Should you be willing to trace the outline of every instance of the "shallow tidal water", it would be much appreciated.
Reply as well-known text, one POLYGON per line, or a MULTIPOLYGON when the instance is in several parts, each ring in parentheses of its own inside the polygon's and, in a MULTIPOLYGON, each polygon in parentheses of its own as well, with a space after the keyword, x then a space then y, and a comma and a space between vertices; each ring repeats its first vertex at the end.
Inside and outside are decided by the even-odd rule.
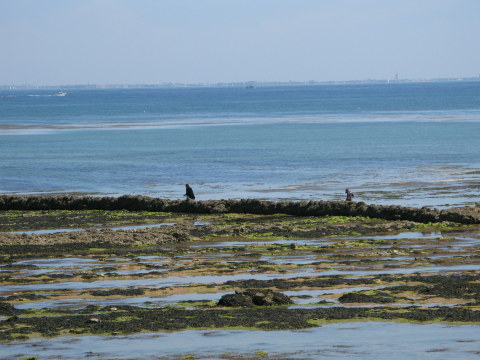
POLYGON ((44 339, 40 339, 2 344, 0 359, 11 359, 29 356, 38 356, 42 359, 63 359, 67 353, 69 359, 177 359, 190 356, 195 359, 231 359, 234 353, 240 358, 312 359, 337 358, 382 360, 386 358, 394 360, 429 359, 478 359, 480 355, 480 333, 477 326, 467 325, 421 324, 411 324, 387 322, 353 322, 332 324, 306 330, 294 331, 190 330, 177 332, 151 333, 112 337, 108 336, 96 337, 91 336, 44 339))
POLYGON ((368 203, 439 207, 473 205, 478 198, 480 168, 478 138, 480 132, 478 96, 480 81, 466 83, 366 84, 307 86, 260 86, 252 90, 242 88, 100 89, 70 89, 66 97, 55 97, 52 90, 0 90, 0 194, 68 193, 117 196, 128 194, 177 199, 182 198, 185 182, 191 184, 200 200, 253 198, 273 200, 342 200, 346 186, 352 189, 358 200, 368 203))
MULTIPOLYGON (((330 236, 307 239, 283 239, 223 237, 165 245, 164 251, 140 247, 136 253, 107 253, 91 248, 92 252, 48 255, 22 259, 0 266, 0 273, 6 280, 0 290, 0 298, 9 298, 15 308, 27 312, 19 316, 34 316, 65 310, 71 311, 82 310, 89 306, 116 308, 129 305, 155 312, 167 308, 216 310, 216 304, 223 295, 233 293, 242 280, 273 281, 277 280, 298 281, 299 285, 291 288, 280 288, 282 293, 292 298, 294 304, 288 306, 288 311, 333 308, 366 308, 379 309, 391 307, 400 312, 409 311, 413 308, 456 310, 473 300, 465 297, 458 299, 430 296, 418 297, 418 293, 400 294, 388 303, 358 303, 342 302, 340 298, 343 294, 386 292, 395 297, 394 289, 410 276, 475 275, 480 269, 478 255, 480 236, 479 227, 469 227, 462 230, 410 230, 386 234, 330 236), (343 282, 337 285, 307 284, 315 281, 337 276, 342 279, 362 281, 358 283, 343 282), (145 290, 138 294, 115 294, 114 290, 136 290, 145 290), (366 281, 370 279, 380 280, 382 276, 399 279, 382 283, 366 281), (28 298, 32 294, 41 295, 36 298, 28 298)), ((302 330, 265 331, 222 328, 134 334, 123 332, 94 336, 84 335, 33 338, 26 340, 0 343, 0 359, 18 359, 35 355, 42 359, 220 359, 325 359, 333 357, 359 359, 477 359, 480 355, 480 327, 475 323, 413 323, 386 321, 372 321, 368 316, 361 322, 354 319, 331 322, 302 330)), ((102 309, 93 309, 90 316, 101 316, 102 309)))
MULTIPOLYGON (((65 278, 61 281, 34 281, 34 283, 12 283, 3 285, 0 289, 0 297, 29 292, 53 292, 62 290, 79 291, 102 290, 132 287, 159 289, 170 287, 186 287, 196 284, 221 284, 227 281, 289 279, 308 277, 335 276, 348 276, 352 277, 420 273, 451 273, 480 270, 480 266, 475 254, 478 250, 480 239, 478 232, 472 231, 453 233, 409 231, 386 235, 292 240, 288 239, 245 241, 198 241, 179 245, 182 250, 191 249, 170 259, 166 256, 150 256, 91 258, 70 256, 64 257, 35 258, 12 263, 13 269, 0 267, 0 275, 12 275, 19 279, 27 277, 44 275, 53 277, 57 274, 69 275, 96 274, 101 276, 90 280, 65 278), (226 274, 218 273, 214 274, 201 270, 194 274, 186 275, 170 271, 179 266, 190 267, 202 261, 206 264, 220 262, 235 265, 251 258, 253 249, 248 246, 260 246, 261 250, 254 259, 278 266, 275 271, 265 272, 247 267, 241 271, 226 274), (291 244, 293 242, 301 246, 308 246, 303 250, 277 253, 266 250, 271 246, 291 244), (332 248, 320 253, 312 253, 309 247, 325 246, 339 243, 340 248, 332 248), (368 240, 371 242, 359 247, 353 243, 368 240), (230 250, 245 247, 241 252, 234 252, 230 250), (209 249, 215 249, 215 253, 203 252, 209 249), (360 258, 350 257, 366 252, 360 258), (428 262, 422 262, 420 257, 424 257, 428 262), (457 258, 452 262, 448 262, 449 258, 457 258)), ((82 305, 89 303, 106 304, 105 300, 90 300, 83 303, 74 299, 69 300, 55 300, 26 302, 17 304, 17 308, 70 307, 75 304, 82 305)), ((117 299, 115 303, 140 304, 140 300, 128 298, 117 299)), ((144 299, 161 305, 173 301, 156 297, 144 299)), ((212 299, 211 295, 204 294, 204 299, 212 299)), ((218 300, 219 296, 212 298, 218 300)))

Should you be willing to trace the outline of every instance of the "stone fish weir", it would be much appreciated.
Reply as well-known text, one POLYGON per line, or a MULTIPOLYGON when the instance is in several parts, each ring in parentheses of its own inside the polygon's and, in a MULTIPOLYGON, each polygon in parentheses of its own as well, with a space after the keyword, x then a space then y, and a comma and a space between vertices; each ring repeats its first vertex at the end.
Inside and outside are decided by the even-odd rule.
POLYGON ((0 199, 0 210, 114 210, 171 212, 206 214, 235 213, 266 214, 283 214, 301 216, 359 216, 392 220, 406 220, 424 223, 453 222, 465 224, 480 224, 480 206, 452 208, 443 210, 424 208, 366 204, 362 202, 328 201, 314 201, 284 202, 264 201, 255 199, 191 201, 171 200, 141 196, 128 195, 117 197, 63 196, 10 196, 2 195, 0 199))

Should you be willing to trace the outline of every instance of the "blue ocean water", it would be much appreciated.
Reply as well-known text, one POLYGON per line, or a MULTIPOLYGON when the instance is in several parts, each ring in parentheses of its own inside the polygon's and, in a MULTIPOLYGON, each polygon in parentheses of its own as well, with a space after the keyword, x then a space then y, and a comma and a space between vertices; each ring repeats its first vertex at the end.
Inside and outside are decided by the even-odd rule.
POLYGON ((369 203, 443 207, 474 204, 478 200, 480 185, 480 82, 313 85, 240 87, 146 88, 138 89, 67 89, 67 96, 52 96, 57 90, 0 90, 0 194, 69 193, 118 196, 128 193, 175 199, 182 198, 185 183, 190 183, 199 199, 255 198, 277 200, 344 200, 344 188, 349 187, 355 194, 355 200, 369 203))

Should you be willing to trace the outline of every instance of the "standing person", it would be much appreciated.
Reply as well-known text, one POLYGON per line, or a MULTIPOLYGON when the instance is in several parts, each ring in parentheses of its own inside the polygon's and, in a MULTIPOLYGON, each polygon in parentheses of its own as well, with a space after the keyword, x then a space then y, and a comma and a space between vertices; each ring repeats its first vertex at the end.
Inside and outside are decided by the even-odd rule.
POLYGON ((186 193, 184 195, 186 198, 186 200, 190 199, 194 200, 195 198, 195 197, 194 193, 192 189, 189 185, 190 184, 185 184, 186 189, 186 193))
POLYGON ((352 201, 352 200, 354 196, 354 195, 348 188, 345 190, 346 196, 346 201, 352 201))

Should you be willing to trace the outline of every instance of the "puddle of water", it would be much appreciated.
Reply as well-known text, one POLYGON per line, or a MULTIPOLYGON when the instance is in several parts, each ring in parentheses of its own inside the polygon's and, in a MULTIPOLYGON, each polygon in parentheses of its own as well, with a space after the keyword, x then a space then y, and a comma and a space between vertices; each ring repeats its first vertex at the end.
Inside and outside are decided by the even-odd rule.
MULTIPOLYGON (((455 240, 460 243, 461 246, 472 246, 479 245, 480 243, 480 238, 476 237, 456 237, 455 240)), ((456 243, 454 244, 457 246, 460 244, 456 243)))
POLYGON ((112 230, 128 230, 141 229, 158 227, 167 226, 172 226, 176 224, 177 223, 162 223, 158 224, 151 224, 145 225, 125 226, 121 226, 110 228, 112 230))
POLYGON ((65 232, 71 232, 84 231, 87 229, 81 228, 67 228, 65 229, 55 229, 39 230, 23 231, 19 231, 9 232, 12 234, 51 234, 65 232))
POLYGON ((276 239, 278 240, 262 241, 255 240, 235 241, 228 241, 212 242, 214 241, 198 243, 191 246, 192 248, 217 247, 233 248, 234 247, 243 247, 251 245, 261 246, 278 244, 283 245, 289 245, 293 243, 300 245, 304 245, 317 246, 329 244, 329 242, 324 239, 276 239))
POLYGON ((61 272, 64 274, 67 273, 72 274, 76 272, 94 271, 99 267, 98 271, 102 271, 101 268, 107 266, 114 266, 118 267, 131 264, 131 260, 127 259, 117 259, 114 264, 100 261, 96 259, 67 257, 65 258, 30 259, 16 262, 12 265, 19 266, 36 266, 36 269, 17 269, 17 276, 20 277, 50 274, 51 275, 61 272))
POLYGON ((215 293, 197 293, 175 294, 175 295, 160 297, 162 296, 154 297, 145 296, 133 297, 102 297, 75 299, 47 300, 15 304, 15 308, 20 309, 42 309, 46 308, 51 309, 77 309, 84 308, 89 305, 110 306, 129 305, 143 307, 162 307, 179 303, 179 302, 196 301, 208 300, 209 301, 218 301, 224 295, 231 292, 219 292, 215 293))
POLYGON ((0 295, 8 295, 15 292, 28 291, 43 291, 64 289, 69 290, 100 289, 132 286, 141 287, 150 287, 155 288, 181 286, 192 284, 221 283, 228 281, 249 280, 291 279, 299 277, 311 277, 321 275, 325 276, 340 275, 362 276, 366 275, 393 274, 437 273, 437 272, 460 271, 479 270, 479 265, 459 265, 448 267, 422 267, 410 269, 386 269, 367 271, 342 271, 336 270, 324 271, 320 273, 313 273, 308 271, 296 273, 278 274, 242 274, 218 276, 176 277, 130 280, 104 280, 88 282, 64 282, 41 284, 11 285, 3 286, 0 291, 0 295))
POLYGON ((98 261, 93 259, 75 258, 51 258, 47 259, 38 259, 21 261, 14 264, 18 265, 35 266, 39 268, 35 269, 19 269, 17 276, 20 277, 32 276, 58 273, 60 270, 63 274, 67 273, 72 274, 75 272, 90 270, 99 265, 98 261))
POLYGON ((108 230, 106 229, 115 230, 129 230, 149 228, 159 227, 166 226, 172 226, 177 223, 160 223, 158 224, 134 225, 126 226, 108 227, 104 227, 92 229, 80 228, 76 228, 54 229, 39 230, 23 231, 15 231, 9 233, 16 234, 51 234, 65 232, 73 232, 91 230, 108 230))
MULTIPOLYGON (((404 240, 401 245, 402 249, 418 250, 431 249, 433 248, 450 252, 455 251, 461 251, 470 246, 474 246, 480 244, 480 239, 473 236, 459 236, 455 237, 451 234, 447 234, 446 238, 441 232, 403 232, 394 234, 374 236, 349 237, 333 238, 303 239, 285 239, 265 241, 240 240, 232 241, 206 242, 196 243, 190 247, 194 249, 205 248, 239 248, 249 246, 265 246, 278 244, 283 245, 289 245, 293 243, 298 245, 315 246, 328 246, 336 242, 356 240, 360 241, 365 240, 404 240), (411 243, 405 240, 416 240, 419 242, 411 243)), ((384 249, 388 249, 392 248, 392 244, 371 244, 363 246, 367 248, 384 249)), ((337 254, 343 251, 352 251, 349 247, 342 249, 336 249, 337 254)), ((276 257, 275 263, 283 263, 280 259, 280 257, 276 257)), ((297 265, 301 262, 293 262, 297 265)))
POLYGON ((65 282, 39 284, 9 285, 3 286, 0 290, 0 295, 17 291, 29 291, 33 290, 42 291, 61 289, 77 290, 86 289, 134 286, 164 287, 167 286, 179 286, 197 283, 221 283, 229 281, 252 279, 257 280, 268 280, 276 278, 285 279, 303 277, 342 275, 358 276, 387 274, 401 274, 460 271, 480 270, 480 265, 476 264, 468 264, 464 265, 437 265, 403 268, 394 268, 382 269, 374 268, 366 270, 357 270, 353 269, 349 266, 341 267, 330 267, 327 269, 302 269, 296 272, 286 273, 260 274, 262 273, 248 273, 225 275, 207 275, 183 277, 165 277, 142 279, 116 280, 97 280, 93 281, 65 282))
POLYGON ((376 286, 378 287, 372 286, 374 287, 357 287, 343 288, 327 289, 311 290, 289 291, 282 291, 282 293, 288 296, 294 297, 301 296, 310 296, 310 298, 297 298, 293 299, 295 304, 309 304, 313 302, 318 301, 317 297, 324 295, 331 294, 341 294, 349 292, 371 290, 380 289, 386 286, 376 286))
POLYGON ((93 264, 97 265, 99 263, 98 260, 86 258, 66 257, 64 258, 58 258, 36 259, 32 259, 20 261, 13 263, 13 265, 32 265, 37 266, 43 268, 76 268, 83 269, 84 266, 89 267, 93 264))
POLYGON ((408 239, 429 239, 442 238, 442 232, 401 232, 401 233, 386 235, 374 236, 366 237, 366 238, 378 240, 385 240, 408 239))
POLYGON ((279 278, 312 277, 318 273, 306 270, 298 273, 280 274, 256 274, 250 273, 214 276, 174 277, 120 280, 102 280, 78 282, 65 282, 36 284, 12 285, 2 286, 0 289, 0 295, 13 292, 24 291, 43 291, 63 289, 71 290, 112 288, 113 287, 143 286, 155 288, 179 286, 193 284, 223 283, 227 281, 244 280, 252 279, 257 280, 267 280, 279 278))
POLYGON ((263 261, 267 261, 273 264, 283 265, 287 264, 302 265, 309 265, 320 262, 325 263, 333 262, 330 260, 321 258, 321 256, 303 254, 305 255, 281 256, 262 256, 259 260, 263 261))
POLYGON ((13 342, 2 344, 2 351, 0 359, 10 359, 36 355, 44 359, 70 358, 113 359, 154 359, 160 357, 164 359, 176 359, 192 356, 196 359, 223 359, 234 354, 238 354, 253 358, 256 352, 268 353, 268 358, 281 357, 304 359, 341 358, 378 360, 387 358, 397 360, 424 359, 460 359, 464 360, 477 359, 480 348, 480 333, 477 326, 470 325, 416 324, 409 324, 385 322, 355 322, 330 324, 308 330, 290 331, 191 330, 166 333, 150 333, 127 336, 102 336, 64 337, 13 342))
MULTIPOLYGON (((72 274, 80 272, 90 271, 98 273, 105 272, 114 272, 123 275, 146 273, 153 271, 145 269, 139 270, 121 270, 122 267, 139 266, 146 266, 136 262, 134 260, 155 261, 167 259, 166 257, 152 256, 150 257, 138 257, 133 259, 121 258, 110 258, 105 261, 99 261, 98 259, 82 258, 62 258, 32 259, 20 261, 12 264, 16 266, 34 266, 38 267, 37 269, 19 268, 15 269, 16 276, 21 277, 47 274, 52 275, 60 272, 72 274), (106 271, 102 269, 106 267, 114 267, 119 270, 106 271)), ((155 269, 155 271, 165 271, 165 269, 155 269)))
MULTIPOLYGON (((180 302, 205 300, 217 302, 223 295, 232 293, 232 291, 227 292, 205 293, 192 293, 178 294, 167 296, 145 297, 104 297, 92 298, 51 300, 37 301, 16 304, 15 307, 19 309, 65 308, 72 309, 76 309, 83 308, 88 305, 108 306, 119 305, 130 305, 150 307, 160 307, 179 303, 180 302)), ((318 301, 317 297, 329 294, 341 294, 349 292, 381 289, 386 286, 375 286, 371 287, 354 287, 314 290, 286 291, 280 291, 285 295, 294 297, 305 296, 310 296, 307 298, 293 298, 295 305, 309 304, 318 301)))
POLYGON ((115 270, 110 272, 110 273, 117 274, 121 276, 144 274, 148 274, 152 272, 152 271, 156 273, 160 272, 164 272, 168 270, 162 269, 157 269, 151 270, 141 269, 139 270, 115 270))
MULTIPOLYGON (((330 271, 328 275, 348 275, 356 276, 390 274, 402 274, 429 273, 459 271, 463 271, 480 270, 480 265, 472 264, 466 265, 455 265, 451 266, 445 265, 446 266, 438 265, 426 266, 403 268, 381 269, 375 269, 375 268, 368 270, 353 271, 347 268, 339 269, 336 271, 330 271)), ((321 272, 322 275, 327 275, 325 272, 321 272)))
POLYGON ((198 260, 219 260, 223 258, 230 258, 232 257, 239 258, 243 256, 241 254, 227 253, 209 253, 203 254, 191 253, 189 254, 188 254, 176 256, 176 259, 187 260, 195 259, 198 260))
POLYGON ((194 224, 196 226, 206 226, 212 224, 209 222, 195 221, 194 224))
POLYGON ((160 260, 167 259, 169 258, 165 256, 161 256, 154 255, 150 256, 138 256, 133 259, 140 260, 160 260))

